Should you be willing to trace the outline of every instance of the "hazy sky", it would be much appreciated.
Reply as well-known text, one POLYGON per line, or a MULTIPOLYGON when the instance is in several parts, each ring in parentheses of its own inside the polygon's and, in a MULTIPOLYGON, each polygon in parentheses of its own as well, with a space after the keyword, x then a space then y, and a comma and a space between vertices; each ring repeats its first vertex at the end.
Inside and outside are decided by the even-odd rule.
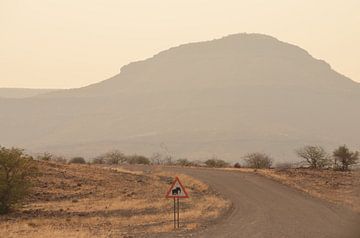
POLYGON ((298 45, 311 53, 314 57, 323 59, 332 65, 334 69, 360 83, 360 0, 250 0, 246 1, 236 0, 183 0, 179 1, 163 0, 0 0, 0 87, 63 88, 78 87, 103 80, 118 73, 121 66, 130 62, 150 57, 161 50, 184 43, 214 39, 230 34, 244 32, 255 32, 269 34, 281 40, 298 45))

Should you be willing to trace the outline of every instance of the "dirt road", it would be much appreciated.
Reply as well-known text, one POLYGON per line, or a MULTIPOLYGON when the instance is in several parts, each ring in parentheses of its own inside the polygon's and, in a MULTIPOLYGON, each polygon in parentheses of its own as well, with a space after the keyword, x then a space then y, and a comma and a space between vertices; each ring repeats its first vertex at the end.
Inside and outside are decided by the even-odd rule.
MULTIPOLYGON (((242 238, 319 238, 345 238, 349 237, 360 238, 360 215, 344 208, 309 196, 296 190, 255 174, 204 169, 192 169, 182 168, 176 169, 172 168, 171 171, 188 174, 209 184, 213 188, 231 201, 234 205, 231 209, 219 222, 193 234, 188 234, 184 236, 211 238, 231 237, 242 238)), ((173 235, 183 237, 184 234, 173 235)))

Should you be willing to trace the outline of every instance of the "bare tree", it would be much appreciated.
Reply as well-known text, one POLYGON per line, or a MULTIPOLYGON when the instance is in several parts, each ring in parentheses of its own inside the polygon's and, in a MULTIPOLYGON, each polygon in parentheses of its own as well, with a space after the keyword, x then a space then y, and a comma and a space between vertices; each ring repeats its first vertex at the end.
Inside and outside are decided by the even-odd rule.
POLYGON ((125 154, 120 151, 116 150, 108 152, 104 156, 103 154, 104 159, 107 164, 119 164, 123 163, 127 161, 127 158, 125 154))
POLYGON ((273 162, 272 158, 269 156, 265 154, 261 153, 252 153, 245 156, 245 162, 247 167, 259 169, 262 168, 270 168, 273 162))
POLYGON ((322 168, 328 165, 329 163, 329 157, 325 150, 320 146, 306 146, 297 150, 296 151, 297 155, 302 158, 309 164, 310 168, 322 168))
POLYGON ((335 161, 335 165, 343 171, 345 171, 349 170, 349 166, 357 164, 357 163, 359 159, 359 153, 358 151, 354 152, 350 151, 347 147, 346 145, 342 146, 341 146, 333 152, 333 154, 335 161), (340 162, 340 166, 339 164, 340 162))
POLYGON ((154 153, 150 158, 151 164, 156 165, 158 165, 163 164, 162 157, 163 156, 159 153, 154 153))

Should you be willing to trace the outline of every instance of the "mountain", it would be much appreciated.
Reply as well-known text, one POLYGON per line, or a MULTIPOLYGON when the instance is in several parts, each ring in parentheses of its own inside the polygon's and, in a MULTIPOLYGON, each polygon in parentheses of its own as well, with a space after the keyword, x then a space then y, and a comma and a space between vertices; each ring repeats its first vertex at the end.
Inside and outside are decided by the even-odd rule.
POLYGON ((296 46, 282 42, 272 37, 259 34, 238 34, 205 42, 185 44, 159 53, 151 58, 124 66, 119 74, 107 80, 82 88, 53 92, 30 98, 13 100, 9 99, 0 99, 0 143, 4 145, 14 145, 26 148, 32 151, 47 151, 64 154, 92 156, 111 149, 120 149, 127 153, 139 153, 149 155, 155 152, 170 153, 178 157, 207 158, 213 155, 232 161, 240 159, 244 154, 256 151, 269 153, 278 160, 295 160, 294 149, 307 144, 320 144, 329 149, 344 143, 359 149, 360 122, 360 84, 334 71, 326 62, 314 58, 304 50, 296 46))
POLYGON ((43 94, 45 94, 56 91, 55 89, 36 89, 18 88, 0 88, 0 97, 3 98, 24 98, 37 96, 43 94))

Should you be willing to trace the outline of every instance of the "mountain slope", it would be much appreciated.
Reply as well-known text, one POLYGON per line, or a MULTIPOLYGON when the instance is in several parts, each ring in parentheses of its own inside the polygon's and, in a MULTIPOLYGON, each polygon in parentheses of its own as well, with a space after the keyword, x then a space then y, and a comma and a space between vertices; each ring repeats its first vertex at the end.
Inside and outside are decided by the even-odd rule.
POLYGON ((309 143, 322 144, 329 147, 344 143, 359 147, 357 136, 360 132, 358 124, 360 113, 357 109, 360 101, 360 85, 332 70, 330 66, 323 61, 315 59, 305 51, 296 46, 279 41, 272 37, 256 34, 238 34, 211 41, 187 44, 164 51, 146 60, 133 63, 123 67, 120 74, 102 82, 82 88, 55 92, 29 99, 0 101, 1 134, 0 140, 3 144, 18 145, 34 150, 46 150, 71 154, 82 153, 90 156, 103 151, 116 148, 129 152, 150 154, 154 152, 162 152, 164 145, 176 156, 207 157, 214 154, 232 160, 250 151, 262 151, 271 153, 280 160, 294 159, 293 150, 297 147, 309 143))

